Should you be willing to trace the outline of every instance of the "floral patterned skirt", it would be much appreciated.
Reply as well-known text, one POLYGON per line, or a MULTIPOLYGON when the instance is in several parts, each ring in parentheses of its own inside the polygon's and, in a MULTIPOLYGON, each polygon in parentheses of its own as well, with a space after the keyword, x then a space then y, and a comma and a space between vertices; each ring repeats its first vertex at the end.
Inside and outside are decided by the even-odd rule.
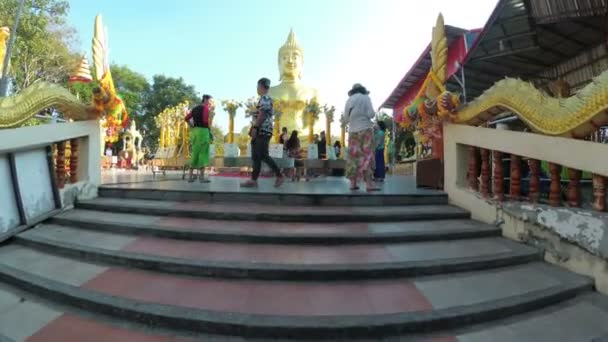
POLYGON ((349 133, 348 158, 345 172, 347 177, 366 180, 370 180, 372 175, 374 162, 374 138, 373 129, 370 128, 359 132, 349 133))

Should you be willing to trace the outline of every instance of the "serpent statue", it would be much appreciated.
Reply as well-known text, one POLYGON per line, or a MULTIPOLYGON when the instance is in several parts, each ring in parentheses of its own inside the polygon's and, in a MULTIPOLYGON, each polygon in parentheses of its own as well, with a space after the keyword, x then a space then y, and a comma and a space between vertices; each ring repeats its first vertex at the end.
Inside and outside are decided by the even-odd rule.
POLYGON ((478 125, 507 110, 513 112, 535 132, 546 135, 570 137, 579 139, 589 136, 602 126, 608 124, 608 69, 595 78, 586 86, 570 97, 552 97, 537 89, 530 83, 518 79, 508 78, 497 82, 477 99, 458 110, 454 122, 472 125, 478 125))

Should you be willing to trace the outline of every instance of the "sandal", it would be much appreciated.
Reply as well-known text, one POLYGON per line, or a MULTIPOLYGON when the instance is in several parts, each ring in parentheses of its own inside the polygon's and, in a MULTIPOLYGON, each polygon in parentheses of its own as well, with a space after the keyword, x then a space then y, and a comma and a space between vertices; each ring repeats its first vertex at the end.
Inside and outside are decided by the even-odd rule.
POLYGON ((353 186, 355 187, 350 187, 350 190, 353 191, 359 190, 361 188, 358 186, 353 186))
POLYGON ((278 188, 279 187, 284 183, 285 179, 284 175, 279 177, 278 176, 275 182, 274 186, 278 188))
POLYGON ((369 192, 373 192, 380 191, 381 189, 376 187, 368 188, 370 187, 366 188, 366 191, 369 192))

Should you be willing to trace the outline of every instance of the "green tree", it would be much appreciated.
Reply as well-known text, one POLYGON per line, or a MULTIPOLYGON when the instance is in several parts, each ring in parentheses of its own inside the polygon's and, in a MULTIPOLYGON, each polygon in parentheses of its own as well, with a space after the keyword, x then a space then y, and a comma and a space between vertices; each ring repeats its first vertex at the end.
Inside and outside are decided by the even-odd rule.
POLYGON ((216 156, 223 156, 224 154, 224 134, 225 134, 221 127, 220 127, 216 125, 212 125, 211 132, 213 136, 213 143, 215 147, 215 150, 216 156))
POLYGON ((159 130, 155 123, 154 118, 166 108, 175 106, 184 101, 188 101, 193 105, 199 103, 200 99, 196 91, 194 86, 186 84, 182 78, 175 78, 162 75, 155 75, 148 95, 145 100, 143 122, 142 128, 144 136, 144 144, 155 152, 158 142, 159 130))
MULTIPOLYGON (((68 74, 76 65, 78 58, 71 47, 76 43, 76 35, 74 30, 66 25, 66 21, 69 5, 67 1, 51 0, 31 0, 25 2, 24 9, 19 23, 13 52, 11 60, 11 71, 15 90, 18 91, 40 80, 56 83, 61 83, 67 79, 68 74)), ((19 4, 19 0, 1 0, 0 5, 0 25, 12 27, 14 23, 14 17, 19 4)))
POLYGON ((134 71, 127 66, 122 65, 112 65, 110 69, 114 82, 116 91, 124 102, 128 112, 131 117, 143 116, 147 98, 150 92, 150 85, 147 79, 142 75, 134 71))

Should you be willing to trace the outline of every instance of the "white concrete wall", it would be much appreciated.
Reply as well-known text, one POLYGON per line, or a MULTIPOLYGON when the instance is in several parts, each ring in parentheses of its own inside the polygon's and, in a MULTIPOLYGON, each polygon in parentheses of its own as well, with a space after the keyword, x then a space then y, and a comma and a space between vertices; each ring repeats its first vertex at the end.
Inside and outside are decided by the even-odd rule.
POLYGON ((99 150, 101 136, 98 120, 71 123, 60 123, 10 129, 0 130, 0 241, 4 240, 21 229, 25 226, 35 224, 54 210, 58 209, 51 180, 54 176, 49 169, 47 152, 46 148, 53 143, 74 139, 78 139, 78 184, 68 184, 60 193, 62 207, 69 206, 77 196, 84 194, 85 198, 95 196, 97 187, 101 184, 101 157, 99 150), (12 181, 12 171, 10 165, 10 155, 14 156, 15 173, 26 220, 22 221, 19 214, 19 208, 12 181))

